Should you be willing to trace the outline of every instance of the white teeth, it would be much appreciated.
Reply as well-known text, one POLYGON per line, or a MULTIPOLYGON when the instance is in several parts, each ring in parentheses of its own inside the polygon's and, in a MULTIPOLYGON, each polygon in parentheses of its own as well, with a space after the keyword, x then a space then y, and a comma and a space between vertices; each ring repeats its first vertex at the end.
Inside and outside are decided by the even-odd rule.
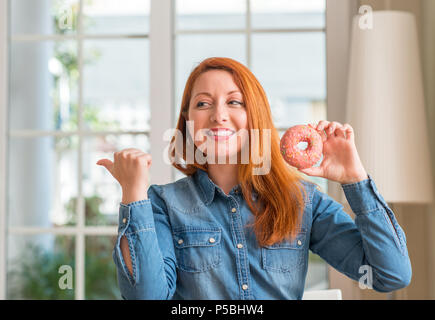
POLYGON ((214 131, 210 130, 209 133, 210 135, 215 136, 229 136, 233 134, 233 132, 228 130, 224 130, 214 131))

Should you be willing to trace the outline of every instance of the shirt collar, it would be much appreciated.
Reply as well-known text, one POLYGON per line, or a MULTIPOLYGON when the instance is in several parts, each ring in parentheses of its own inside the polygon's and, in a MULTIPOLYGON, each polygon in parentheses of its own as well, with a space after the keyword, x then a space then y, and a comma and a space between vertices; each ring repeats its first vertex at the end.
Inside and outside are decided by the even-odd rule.
MULTIPOLYGON (((198 168, 194 175, 194 178, 199 186, 203 194, 205 204, 208 205, 213 201, 216 192, 221 192, 221 194, 227 196, 220 187, 215 184, 209 177, 207 172, 199 168, 198 168)), ((234 186, 232 190, 230 191, 230 195, 236 192, 241 193, 241 187, 239 183, 238 185, 234 186)), ((255 201, 257 197, 257 194, 254 190, 252 198, 255 201)))

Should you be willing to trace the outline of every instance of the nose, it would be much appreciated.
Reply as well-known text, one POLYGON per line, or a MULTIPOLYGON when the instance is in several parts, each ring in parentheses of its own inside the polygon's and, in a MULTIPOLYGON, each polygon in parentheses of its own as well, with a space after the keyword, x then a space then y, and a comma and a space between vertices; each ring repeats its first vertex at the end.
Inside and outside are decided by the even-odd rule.
POLYGON ((224 104, 226 103, 217 103, 213 111, 211 116, 210 119, 213 123, 215 121, 219 123, 220 123, 228 121, 229 115, 228 117, 228 113, 227 106, 224 104))

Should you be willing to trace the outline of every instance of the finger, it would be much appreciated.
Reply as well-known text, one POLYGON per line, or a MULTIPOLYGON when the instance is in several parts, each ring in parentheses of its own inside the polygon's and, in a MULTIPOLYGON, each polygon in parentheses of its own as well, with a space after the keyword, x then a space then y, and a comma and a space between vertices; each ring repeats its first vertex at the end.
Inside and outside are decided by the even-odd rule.
POLYGON ((138 149, 133 149, 133 148, 131 149, 126 149, 121 152, 121 154, 125 156, 130 155, 135 155, 143 153, 142 151, 138 149))
POLYGON ((128 153, 133 152, 142 152, 140 149, 136 148, 127 148, 120 151, 123 152, 128 153))
POLYGON ((115 161, 116 162, 120 160, 121 159, 126 159, 127 157, 131 157, 138 154, 142 153, 142 151, 138 149, 132 148, 128 148, 130 149, 124 149, 119 152, 115 153, 114 157, 115 161))
POLYGON ((352 127, 351 128, 350 124, 346 123, 343 126, 344 131, 345 129, 346 136, 346 140, 354 141, 354 131, 352 127))
POLYGON ((140 151, 134 152, 136 151, 126 152, 123 155, 124 158, 130 160, 139 165, 145 165, 147 168, 151 166, 152 160, 151 155, 140 151))
POLYGON ((324 130, 326 126, 327 127, 328 126, 330 122, 325 120, 321 120, 321 122, 320 120, 316 128, 318 130, 324 130))
POLYGON ((111 173, 113 172, 113 168, 114 164, 111 160, 107 159, 99 159, 96 164, 102 166, 103 166, 111 173))
POLYGON ((324 134, 324 130, 318 130, 317 128, 318 124, 317 126, 314 122, 313 124, 308 124, 308 126, 309 126, 317 131, 317 133, 321 136, 322 140, 322 142, 325 142, 327 139, 327 137, 325 133, 324 134))
POLYGON ((137 153, 142 152, 140 149, 134 148, 127 148, 125 149, 120 150, 122 151, 115 152, 115 154, 120 155, 124 155, 137 153))
POLYGON ((328 137, 335 137, 335 131, 337 127, 341 127, 342 125, 338 122, 334 121, 329 124, 329 125, 325 130, 326 133, 328 137))
POLYGON ((323 131, 325 130, 317 130, 318 134, 320 135, 322 139, 322 143, 323 143, 327 140, 327 136, 325 132, 323 131))
POLYGON ((342 127, 344 126, 337 128, 335 131, 335 136, 338 137, 345 139, 346 138, 345 135, 345 129, 342 127))
POLYGON ((138 157, 142 157, 145 158, 147 166, 147 167, 151 166, 152 162, 152 158, 150 154, 144 153, 143 153, 138 157))

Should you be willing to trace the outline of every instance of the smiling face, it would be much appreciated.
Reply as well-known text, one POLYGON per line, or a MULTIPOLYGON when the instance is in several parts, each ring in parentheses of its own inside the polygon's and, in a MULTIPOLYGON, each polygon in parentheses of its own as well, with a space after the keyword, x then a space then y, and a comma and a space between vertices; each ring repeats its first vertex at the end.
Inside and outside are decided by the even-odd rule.
POLYGON ((247 135, 248 125, 247 114, 242 94, 234 81, 232 76, 229 72, 222 70, 210 70, 201 74, 197 79, 193 87, 188 111, 187 120, 193 121, 193 127, 188 125, 191 136, 195 138, 195 144, 203 153, 207 155, 207 162, 213 159, 214 163, 220 163, 228 157, 233 157, 239 153, 247 140, 247 135))

